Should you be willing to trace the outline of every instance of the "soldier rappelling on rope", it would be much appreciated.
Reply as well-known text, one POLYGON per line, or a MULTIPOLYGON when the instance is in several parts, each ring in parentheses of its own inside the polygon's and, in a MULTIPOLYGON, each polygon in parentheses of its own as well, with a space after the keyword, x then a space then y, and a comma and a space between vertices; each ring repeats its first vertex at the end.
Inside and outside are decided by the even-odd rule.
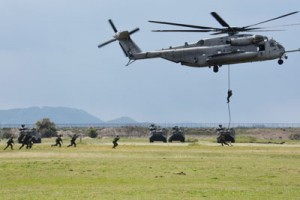
POLYGON ((222 144, 222 146, 226 145, 228 146, 232 146, 232 144, 230 144, 235 142, 235 130, 232 128, 230 128, 231 122, 231 118, 230 103, 230 99, 233 94, 233 93, 230 86, 230 66, 228 66, 228 83, 227 100, 228 109, 229 119, 228 128, 225 129, 220 123, 219 127, 217 129, 217 142, 222 144))
POLYGON ((227 103, 230 103, 230 98, 232 95, 233 94, 231 89, 229 89, 227 93, 227 103))

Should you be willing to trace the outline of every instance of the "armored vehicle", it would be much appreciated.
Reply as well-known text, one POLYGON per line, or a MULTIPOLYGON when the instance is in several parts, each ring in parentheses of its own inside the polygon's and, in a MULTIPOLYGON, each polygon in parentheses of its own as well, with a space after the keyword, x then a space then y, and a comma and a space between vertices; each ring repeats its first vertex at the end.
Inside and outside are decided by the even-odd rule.
POLYGON ((35 128, 32 129, 26 128, 24 124, 22 124, 20 130, 19 128, 20 134, 18 138, 18 143, 23 143, 23 141, 26 137, 26 136, 28 137, 29 136, 33 137, 33 143, 41 143, 41 137, 40 133, 37 132, 35 128))
POLYGON ((161 141, 165 143, 167 142, 167 130, 163 128, 164 129, 159 129, 153 124, 151 124, 149 128, 150 134, 149 139, 150 143, 153 143, 155 141, 161 141))
POLYGON ((183 142, 185 142, 185 138, 183 130, 181 129, 177 126, 176 126, 174 127, 173 127, 171 131, 171 135, 168 140, 168 142, 178 141, 183 142))
POLYGON ((222 129, 218 129, 218 132, 217 143, 221 143, 223 147, 224 144, 228 145, 230 145, 226 142, 235 143, 235 130, 233 128, 229 129, 228 129, 220 128, 222 129))

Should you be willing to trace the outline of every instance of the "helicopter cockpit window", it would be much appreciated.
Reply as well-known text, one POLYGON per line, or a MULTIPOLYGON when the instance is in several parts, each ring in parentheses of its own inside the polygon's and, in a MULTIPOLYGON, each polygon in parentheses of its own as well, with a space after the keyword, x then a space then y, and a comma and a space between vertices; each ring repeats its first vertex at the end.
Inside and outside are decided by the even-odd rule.
POLYGON ((284 51, 284 48, 281 44, 277 43, 277 45, 279 49, 283 49, 284 51))
POLYGON ((270 47, 274 47, 275 45, 274 41, 270 41, 270 47))

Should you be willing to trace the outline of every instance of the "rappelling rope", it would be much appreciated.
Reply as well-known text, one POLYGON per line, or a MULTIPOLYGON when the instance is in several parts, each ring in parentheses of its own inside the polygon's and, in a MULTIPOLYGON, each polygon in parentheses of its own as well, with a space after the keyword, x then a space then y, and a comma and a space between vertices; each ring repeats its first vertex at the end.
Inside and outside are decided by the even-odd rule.
POLYGON ((231 117, 230 104, 228 102, 228 108, 229 116, 229 120, 228 129, 230 129, 231 121, 231 117))
MULTIPOLYGON (((229 118, 228 129, 230 129, 231 121, 231 113, 230 106, 230 102, 226 103, 228 104, 228 108, 229 118)), ((228 65, 228 91, 231 90, 230 85, 230 65, 228 65)))
POLYGON ((228 65, 228 90, 230 90, 230 65, 228 65))

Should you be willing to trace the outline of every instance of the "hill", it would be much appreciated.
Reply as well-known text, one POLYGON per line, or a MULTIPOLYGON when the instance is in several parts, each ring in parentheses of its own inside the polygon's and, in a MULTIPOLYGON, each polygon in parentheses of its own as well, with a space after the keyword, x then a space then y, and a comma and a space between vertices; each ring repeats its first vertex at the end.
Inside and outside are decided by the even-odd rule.
POLYGON ((90 114, 85 111, 78 109, 63 107, 32 107, 28 108, 23 108, 4 110, 0 110, 0 124, 33 124, 40 120, 44 118, 48 118, 52 121, 57 124, 95 124, 104 123, 103 121, 96 117, 90 114))
POLYGON ((111 124, 137 124, 138 122, 129 117, 122 117, 112 120, 106 122, 106 123, 111 124))

